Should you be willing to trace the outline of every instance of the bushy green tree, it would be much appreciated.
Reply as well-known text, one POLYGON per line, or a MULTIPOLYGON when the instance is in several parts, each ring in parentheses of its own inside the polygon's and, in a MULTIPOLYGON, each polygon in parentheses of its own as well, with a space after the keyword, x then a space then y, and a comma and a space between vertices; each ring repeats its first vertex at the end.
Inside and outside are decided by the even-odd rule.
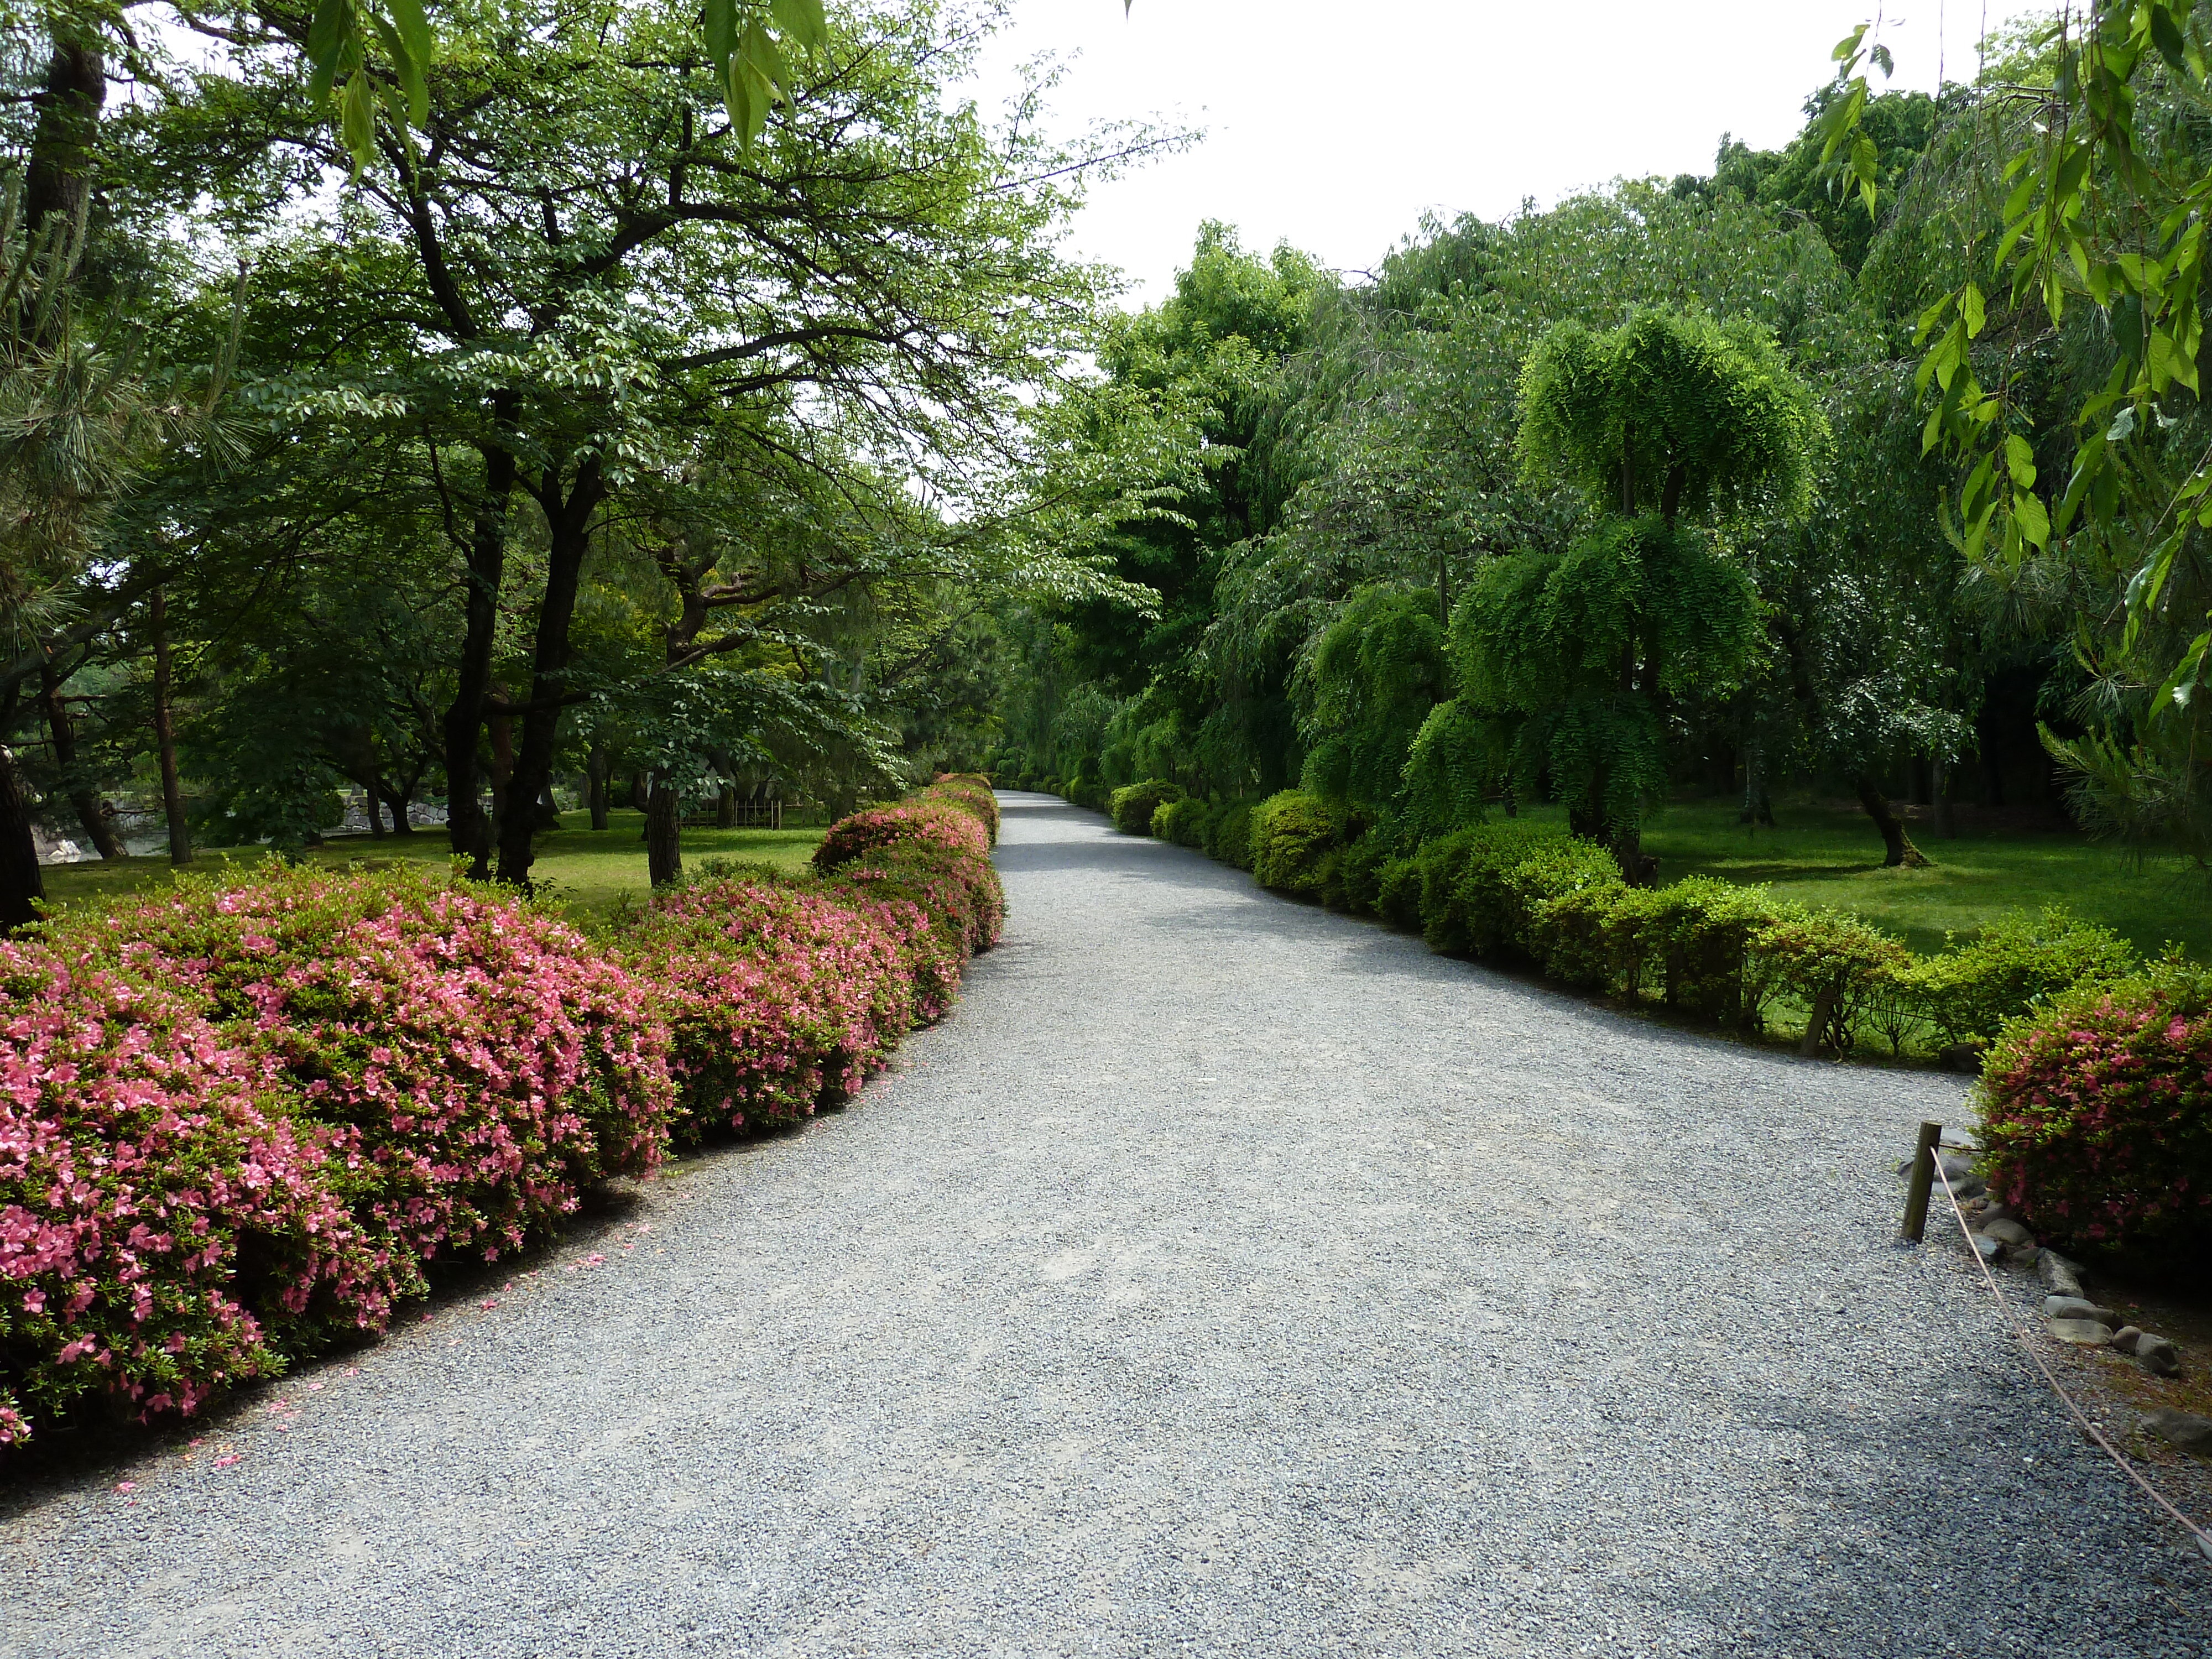
POLYGON ((1547 778, 1577 833, 1608 842, 1631 880, 1649 879, 1639 823, 1666 778, 1662 720, 1668 699, 1726 694, 1742 678, 1759 631, 1754 586, 1741 563, 1686 516, 1722 517, 1760 506, 1802 510, 1825 427, 1810 392, 1756 326, 1654 308, 1604 335, 1567 323, 1547 334, 1522 371, 1521 447, 1529 477, 1572 483, 1599 507, 1601 524, 1564 551, 1531 550, 1486 564, 1454 621, 1462 691, 1478 709, 1511 732, 1513 773, 1524 790, 1547 778))

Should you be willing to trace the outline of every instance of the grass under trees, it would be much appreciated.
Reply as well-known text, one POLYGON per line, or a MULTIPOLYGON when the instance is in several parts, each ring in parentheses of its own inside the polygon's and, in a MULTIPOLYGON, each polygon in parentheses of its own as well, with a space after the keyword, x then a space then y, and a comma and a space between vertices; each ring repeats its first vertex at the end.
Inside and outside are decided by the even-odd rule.
MULTIPOLYGON (((555 898, 579 915, 605 915, 626 895, 641 900, 649 890, 641 813, 619 809, 611 813, 608 830, 591 831, 584 812, 564 813, 562 830, 538 841, 532 877, 549 884, 555 898)), ((711 858, 764 862, 791 871, 804 866, 824 833, 817 827, 775 830, 686 828, 683 839, 687 866, 711 858)), ((165 854, 119 860, 49 866, 44 871, 50 902, 64 904, 168 883, 175 870, 165 854)), ((434 829, 377 842, 364 836, 337 839, 309 852, 309 861, 326 865, 406 861, 442 866, 451 856, 445 831, 434 829)), ((202 850, 189 868, 195 872, 220 874, 225 868, 257 862, 268 855, 259 847, 202 850)))
POLYGON ((1938 839, 1925 823, 1912 825, 1913 837, 1933 863, 1925 869, 1883 868, 1881 842, 1863 812, 1804 802, 1777 805, 1777 827, 1752 832, 1738 823, 1733 801, 1670 805, 1647 823, 1644 848, 1657 857, 1662 883, 1700 873, 1744 884, 1766 883, 1779 897, 1848 909, 1899 935, 1917 952, 1940 951, 1947 931, 1972 933, 1999 912, 2057 903, 2125 937, 2148 956, 2173 939, 2200 960, 2212 959, 2212 895, 2201 874, 2180 860, 2134 861, 2125 853, 2064 830, 1964 830, 1956 839, 1938 839))

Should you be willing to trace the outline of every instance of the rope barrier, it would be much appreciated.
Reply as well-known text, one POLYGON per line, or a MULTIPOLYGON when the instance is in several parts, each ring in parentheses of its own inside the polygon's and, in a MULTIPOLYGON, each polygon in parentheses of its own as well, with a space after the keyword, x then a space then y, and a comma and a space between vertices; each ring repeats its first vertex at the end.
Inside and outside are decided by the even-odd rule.
POLYGON ((2188 1518, 2174 1504, 2148 1481, 2087 1416, 2055 1376, 2014 1315, 2009 1303, 1978 1249, 1940 1156, 1929 1157, 1969 1249, 2010 1329, 2046 1382, 2063 1403, 2083 1432, 2121 1468, 2143 1492, 2186 1531, 2208 1562, 2212 1562, 2212 1535, 2188 1518))

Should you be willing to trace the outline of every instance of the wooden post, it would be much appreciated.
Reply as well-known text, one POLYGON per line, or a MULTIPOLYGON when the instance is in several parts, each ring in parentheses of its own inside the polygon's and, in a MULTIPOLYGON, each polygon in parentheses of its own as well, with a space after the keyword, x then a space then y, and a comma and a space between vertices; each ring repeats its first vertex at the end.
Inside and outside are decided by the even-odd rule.
POLYGON ((1909 1181, 1906 1205, 1899 1237, 1916 1243, 1923 1242, 1935 1170, 1935 1160, 1942 1127, 1940 1123, 1924 1122, 1920 1126, 1914 1160, 1909 1181))

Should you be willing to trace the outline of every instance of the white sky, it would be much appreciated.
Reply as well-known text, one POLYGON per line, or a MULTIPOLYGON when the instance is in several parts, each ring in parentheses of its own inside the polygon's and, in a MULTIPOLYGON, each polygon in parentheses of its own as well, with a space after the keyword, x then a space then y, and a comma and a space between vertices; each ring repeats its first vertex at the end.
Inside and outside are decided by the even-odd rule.
MULTIPOLYGON (((1155 116, 1207 130, 1200 146, 1097 189, 1073 232, 1071 252, 1122 266, 1133 281, 1132 302, 1163 298, 1206 217, 1237 225, 1247 246, 1263 250, 1285 239, 1340 270, 1367 270, 1429 210, 1500 218, 1531 196, 1542 205, 1614 178, 1709 172, 1723 130, 1759 149, 1777 146, 1799 130, 1804 96, 1830 74, 1833 44, 1875 10, 1874 0, 1137 0, 1125 21, 1122 0, 1013 0, 1012 25, 991 46, 975 94, 995 112, 1013 84, 1012 65, 1042 53, 1075 54, 1054 100, 1054 128, 1073 133, 1095 118, 1155 116)), ((1895 87, 1935 89, 1940 39, 1946 78, 1971 80, 1982 26, 2056 8, 2051 0, 1887 0, 1881 35, 1896 58, 1895 87)))

